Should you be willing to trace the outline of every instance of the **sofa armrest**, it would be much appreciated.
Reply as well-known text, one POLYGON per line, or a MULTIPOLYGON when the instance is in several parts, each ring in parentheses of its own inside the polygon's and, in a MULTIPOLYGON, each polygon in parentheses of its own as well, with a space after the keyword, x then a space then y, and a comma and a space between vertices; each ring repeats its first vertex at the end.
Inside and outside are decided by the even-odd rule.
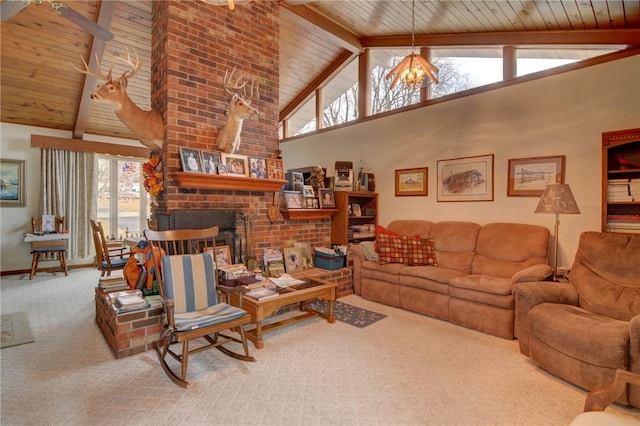
POLYGON ((521 282, 516 284, 512 287, 515 297, 515 317, 514 332, 515 336, 519 341, 520 352, 524 355, 529 356, 529 339, 528 316, 529 311, 539 304, 544 303, 554 303, 578 305, 578 295, 577 291, 573 285, 565 283, 547 282, 521 282))
MULTIPOLYGON (((630 358, 630 371, 635 373, 640 374, 640 314, 633 317, 630 321, 630 346, 629 350, 630 358)), ((640 386, 638 389, 639 392, 638 395, 640 399, 640 386)))
POLYGON ((519 282, 529 282, 542 281, 553 274, 553 270, 551 266, 547 264, 537 264, 528 267, 519 271, 512 276, 511 281, 512 286, 519 282))
POLYGON ((352 262, 353 285, 355 294, 360 295, 361 293, 360 289, 361 279, 361 272, 362 264, 366 259, 364 254, 359 246, 360 245, 350 245, 348 253, 349 258, 352 262))

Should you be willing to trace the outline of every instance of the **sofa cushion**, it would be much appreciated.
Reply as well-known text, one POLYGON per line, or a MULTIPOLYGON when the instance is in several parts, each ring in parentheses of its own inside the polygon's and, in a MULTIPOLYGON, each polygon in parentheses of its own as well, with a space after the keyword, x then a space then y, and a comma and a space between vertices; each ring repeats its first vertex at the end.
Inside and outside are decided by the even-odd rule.
POLYGON ((423 265, 437 266, 437 262, 435 252, 434 242, 432 238, 409 237, 409 236, 404 235, 400 237, 402 240, 403 256, 406 262, 410 266, 425 266, 423 265))
POLYGON ((638 277, 640 273, 640 235, 633 235, 593 232, 589 231, 581 234, 578 248, 570 274, 570 280, 575 286, 579 294, 580 306, 588 311, 620 320, 628 321, 640 313, 640 281, 638 277))
POLYGON ((466 275, 450 279, 450 286, 449 293, 451 297, 482 303, 488 305, 501 307, 507 309, 513 309, 514 305, 514 301, 511 290, 511 283, 510 279, 484 275, 466 275))
POLYGON ((399 270, 400 278, 399 283, 404 286, 423 289, 445 294, 449 294, 449 281, 453 278, 464 275, 462 272, 452 269, 440 267, 422 266, 408 266, 399 270))
POLYGON ((361 264, 361 279, 370 278, 375 280, 384 281, 393 284, 399 284, 400 271, 408 266, 403 264, 395 263, 391 263, 382 265, 377 262, 366 261, 361 264))
POLYGON ((528 324, 530 333, 546 345, 570 357, 581 360, 595 366, 627 369, 627 353, 629 345, 629 323, 598 315, 593 314, 579 307, 571 305, 548 303, 543 303, 534 307, 528 314, 528 324))
POLYGON ((433 222, 425 220, 396 220, 388 224, 386 229, 390 232, 394 232, 398 235, 405 235, 418 236, 422 238, 426 238, 430 236, 430 234, 433 224, 433 222))
POLYGON ((480 225, 472 222, 446 221, 434 223, 431 229, 430 235, 434 240, 436 251, 436 256, 439 267, 444 267, 457 270, 468 274, 471 273, 478 233, 480 229, 480 225))
POLYGON ((404 254, 402 238, 399 236, 392 235, 385 233, 377 234, 377 240, 379 259, 379 263, 382 265, 389 263, 406 263, 404 254))
POLYGON ((534 225, 514 223, 491 223, 483 226, 478 234, 476 250, 476 255, 473 260, 472 273, 478 275, 487 275, 501 277, 510 277, 520 270, 536 264, 546 264, 548 260, 549 244, 549 230, 545 227, 534 225))

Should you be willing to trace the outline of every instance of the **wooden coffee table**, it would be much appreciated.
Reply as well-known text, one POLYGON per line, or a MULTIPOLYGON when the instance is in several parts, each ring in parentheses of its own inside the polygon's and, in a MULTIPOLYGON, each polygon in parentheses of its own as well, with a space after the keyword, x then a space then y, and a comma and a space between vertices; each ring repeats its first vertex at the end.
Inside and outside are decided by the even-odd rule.
MULTIPOLYGON (((264 347, 263 335, 266 331, 294 323, 315 315, 323 317, 330 323, 335 323, 334 307, 337 291, 337 283, 317 278, 306 278, 305 283, 287 287, 277 288, 278 296, 262 300, 256 300, 243 294, 242 308, 249 313, 255 326, 253 330, 246 330, 246 337, 259 349, 264 347), (295 303, 299 303, 300 315, 263 325, 263 321, 283 307, 295 303), (329 301, 329 311, 327 315, 307 307, 305 303, 315 299, 323 299, 329 301)), ((232 293, 228 303, 234 306, 239 307, 238 294, 232 293)))

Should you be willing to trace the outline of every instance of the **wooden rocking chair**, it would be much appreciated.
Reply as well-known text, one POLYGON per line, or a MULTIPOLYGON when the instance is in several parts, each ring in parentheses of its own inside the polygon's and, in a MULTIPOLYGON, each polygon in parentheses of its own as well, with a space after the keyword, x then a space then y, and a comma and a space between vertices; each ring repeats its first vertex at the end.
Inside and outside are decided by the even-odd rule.
POLYGON ((161 249, 162 256, 153 256, 155 263, 158 257, 160 262, 154 266, 155 278, 158 282, 166 314, 166 329, 160 341, 155 342, 155 348, 159 361, 167 375, 177 384, 183 387, 190 387, 186 379, 189 355, 211 348, 216 348, 227 355, 245 361, 256 361, 250 354, 244 330, 244 325, 251 322, 251 316, 245 311, 218 300, 218 291, 227 292, 246 292, 245 287, 229 287, 218 285, 213 252, 215 245, 215 238, 218 234, 218 227, 204 229, 157 231, 145 230, 144 234, 154 250, 161 249), (180 363, 180 372, 176 373, 166 362, 169 355, 180 363), (229 342, 241 343, 244 354, 232 350, 224 346, 229 342), (190 342, 195 339, 204 340, 204 344, 190 349, 190 342), (171 350, 171 345, 182 343, 181 352, 171 350), (238 337, 228 332, 237 333, 238 337))

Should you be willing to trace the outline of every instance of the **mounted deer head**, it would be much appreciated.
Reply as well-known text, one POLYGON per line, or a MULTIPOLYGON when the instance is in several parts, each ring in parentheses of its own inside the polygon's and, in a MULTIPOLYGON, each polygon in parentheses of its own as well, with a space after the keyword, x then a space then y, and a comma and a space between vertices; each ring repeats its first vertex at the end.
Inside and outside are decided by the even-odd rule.
POLYGON ((240 136, 244 119, 256 116, 260 113, 250 105, 252 101, 260 98, 259 93, 259 86, 255 84, 255 79, 251 80, 249 93, 247 93, 247 86, 249 82, 242 73, 234 82, 233 75, 236 69, 235 66, 231 73, 225 72, 224 86, 227 93, 232 94, 232 99, 230 104, 226 123, 219 131, 217 144, 218 150, 227 153, 234 153, 238 152, 240 144, 240 136))
POLYGON ((132 131, 142 144, 153 150, 158 150, 162 148, 164 140, 164 126, 161 114, 155 111, 145 111, 138 107, 129 97, 126 92, 128 79, 133 77, 140 69, 142 65, 135 51, 135 64, 129 52, 125 47, 124 52, 127 58, 115 58, 130 66, 131 70, 124 72, 117 80, 112 78, 112 65, 107 74, 102 73, 100 63, 96 53, 97 72, 91 71, 86 61, 81 57, 85 69, 83 70, 72 65, 77 71, 107 81, 103 84, 98 86, 97 90, 91 95, 91 99, 110 104, 114 106, 116 116, 132 131))

